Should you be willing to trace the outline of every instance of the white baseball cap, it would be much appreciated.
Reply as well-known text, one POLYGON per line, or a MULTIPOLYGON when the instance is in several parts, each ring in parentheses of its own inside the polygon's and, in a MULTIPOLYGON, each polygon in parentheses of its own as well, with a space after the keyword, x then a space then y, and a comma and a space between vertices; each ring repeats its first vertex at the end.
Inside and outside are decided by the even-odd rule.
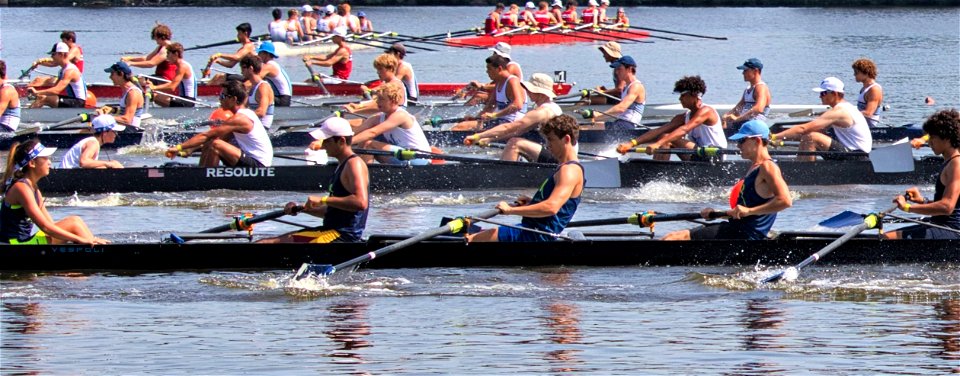
POLYGON ((529 9, 536 9, 536 8, 535 4, 531 1, 527 1, 529 2, 526 2, 525 7, 529 9))
POLYGON ((819 87, 811 89, 816 92, 820 92, 829 91, 842 93, 844 90, 844 85, 842 81, 838 78, 834 77, 828 77, 820 82, 819 87))
POLYGON ((325 8, 325 12, 329 14, 335 13, 336 12, 336 8, 332 5, 327 5, 325 8))
POLYGON ((68 45, 67 44, 62 42, 59 42, 55 44, 55 45, 51 50, 50 54, 57 53, 69 53, 70 49, 68 45))
POLYGON ((600 2, 601 4, 610 5, 610 1, 608 0, 601 0, 600 2))
POLYGON ((589 0, 588 4, 591 6, 599 6, 598 2, 595 0, 589 0))
POLYGON ((126 127, 117 123, 114 116, 107 114, 103 114, 93 118, 91 126, 94 132, 98 133, 111 130, 118 132, 124 131, 126 127))
POLYGON ((335 28, 334 29, 331 33, 332 35, 337 36, 344 38, 346 38, 346 37, 348 33, 348 29, 344 26, 340 26, 335 28))
POLYGON ((353 136, 354 133, 352 128, 347 120, 339 117, 331 117, 323 122, 320 128, 311 132, 310 135, 315 139, 320 140, 324 140, 329 138, 338 136, 343 137, 353 136))
POLYGON ((499 42, 492 48, 487 49, 491 51, 495 54, 509 59, 511 58, 510 54, 512 47, 507 43, 503 42, 499 42))
POLYGON ((313 8, 309 5, 303 5, 301 9, 302 11, 306 13, 307 12, 313 12, 313 8))
POLYGON ((562 7, 563 7, 563 4, 561 0, 554 0, 551 6, 562 7))

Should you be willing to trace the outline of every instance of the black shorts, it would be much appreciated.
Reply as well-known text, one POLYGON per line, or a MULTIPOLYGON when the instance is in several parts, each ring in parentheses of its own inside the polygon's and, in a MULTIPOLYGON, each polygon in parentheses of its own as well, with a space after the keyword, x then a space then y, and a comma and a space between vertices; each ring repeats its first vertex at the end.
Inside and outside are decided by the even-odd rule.
POLYGON ((229 167, 266 167, 257 160, 251 157, 245 152, 241 150, 241 154, 236 164, 229 167))
POLYGON ((728 221, 724 221, 724 222, 709 224, 695 228, 690 230, 690 236, 691 240, 733 239, 736 240, 761 240, 756 236, 752 236, 748 233, 743 231, 737 226, 728 221))
POLYGON ((85 108, 85 100, 80 99, 72 97, 60 96, 58 100, 58 108, 85 108))
MULTIPOLYGON (((169 107, 192 108, 196 106, 196 104, 192 102, 186 101, 179 98, 176 98, 170 97, 169 107)), ((185 99, 195 100, 195 98, 187 98, 185 99)))
POLYGON ((560 163, 550 152, 546 146, 542 146, 539 154, 536 160, 537 163, 560 163))
MULTIPOLYGON (((835 138, 833 138, 827 151, 843 153, 860 152, 864 152, 861 150, 852 150, 843 145, 840 141, 835 138)), ((869 160, 869 157, 865 155, 863 156, 852 156, 832 155, 828 153, 822 155, 824 160, 841 160, 864 161, 869 160)))
POLYGON ((960 239, 960 234, 933 227, 917 224, 897 230, 901 232, 901 237, 904 239, 960 239))
POLYGON ((291 105, 291 101, 292 97, 289 95, 283 95, 279 96, 274 97, 274 105, 278 107, 290 107, 291 105))

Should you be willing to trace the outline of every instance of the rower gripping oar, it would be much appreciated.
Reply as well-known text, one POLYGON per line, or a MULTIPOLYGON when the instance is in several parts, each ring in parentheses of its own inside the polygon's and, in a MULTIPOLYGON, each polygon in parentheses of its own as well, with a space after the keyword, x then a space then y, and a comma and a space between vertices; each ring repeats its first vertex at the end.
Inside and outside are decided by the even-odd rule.
MULTIPOLYGON (((418 235, 368 253, 336 265, 315 264, 305 263, 300 267, 294 276, 294 280, 300 280, 312 274, 325 277, 331 275, 339 270, 343 270, 399 250, 409 246, 431 238, 449 233, 457 233, 469 227, 470 219, 461 217, 453 220, 442 226, 432 230, 427 231, 418 235)), ((501 213, 497 209, 493 209, 474 216, 474 218, 485 219, 491 218, 501 213)))

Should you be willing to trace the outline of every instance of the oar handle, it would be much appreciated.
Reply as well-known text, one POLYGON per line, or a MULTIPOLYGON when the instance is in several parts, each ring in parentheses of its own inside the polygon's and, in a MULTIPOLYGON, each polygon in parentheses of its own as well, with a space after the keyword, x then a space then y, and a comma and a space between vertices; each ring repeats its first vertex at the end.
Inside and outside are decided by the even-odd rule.
POLYGON ((427 120, 428 124, 435 127, 444 124, 452 123, 456 123, 466 120, 462 117, 458 118, 443 119, 438 116, 432 118, 427 120))

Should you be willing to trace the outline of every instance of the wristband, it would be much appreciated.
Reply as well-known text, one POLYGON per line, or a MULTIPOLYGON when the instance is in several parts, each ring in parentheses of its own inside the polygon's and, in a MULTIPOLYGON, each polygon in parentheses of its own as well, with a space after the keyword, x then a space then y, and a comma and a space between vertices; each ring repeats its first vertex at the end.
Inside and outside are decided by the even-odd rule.
POLYGON ((323 196, 321 199, 321 205, 327 205, 327 203, 329 196, 323 196))
POLYGON ((474 141, 478 141, 480 139, 479 134, 475 134, 468 136, 468 139, 470 139, 474 141))
POLYGON ((176 147, 175 147, 178 152, 182 152, 183 150, 182 144, 177 144, 176 147))
POLYGON ((637 140, 635 139, 631 139, 630 142, 633 146, 637 146, 639 144, 637 140))
POLYGON ((903 207, 904 212, 910 212, 911 204, 909 203, 905 203, 903 207))

